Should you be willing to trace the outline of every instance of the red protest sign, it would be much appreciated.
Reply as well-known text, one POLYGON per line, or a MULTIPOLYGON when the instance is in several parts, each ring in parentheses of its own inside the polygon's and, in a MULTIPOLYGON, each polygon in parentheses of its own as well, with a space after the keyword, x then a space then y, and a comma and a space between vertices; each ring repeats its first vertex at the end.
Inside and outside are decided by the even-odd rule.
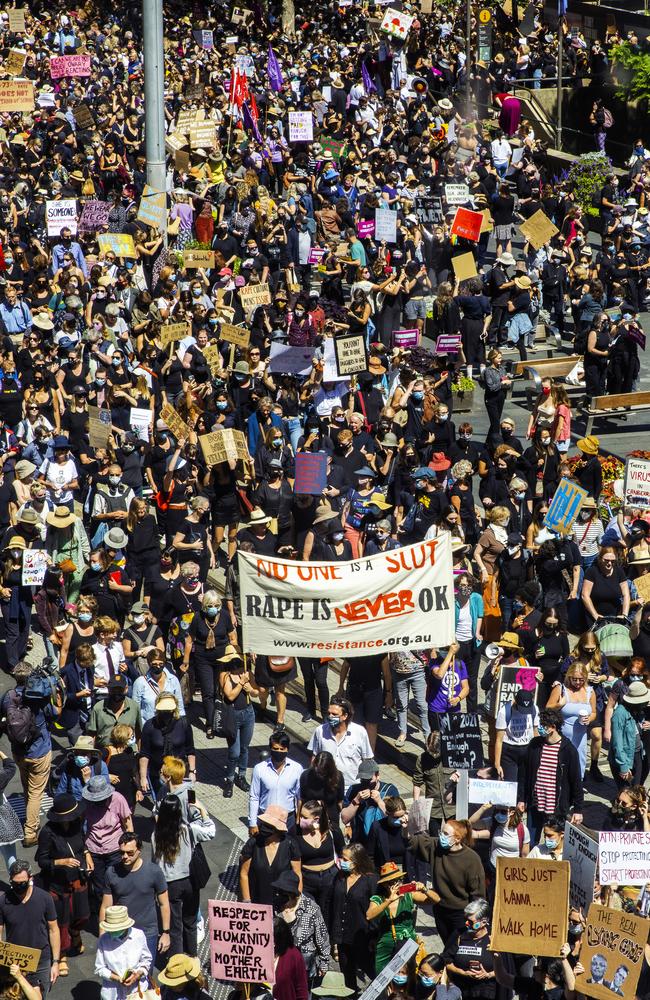
POLYGON ((457 207, 456 214, 451 229, 451 234, 476 242, 479 240, 483 218, 482 213, 473 211, 462 207, 457 207))

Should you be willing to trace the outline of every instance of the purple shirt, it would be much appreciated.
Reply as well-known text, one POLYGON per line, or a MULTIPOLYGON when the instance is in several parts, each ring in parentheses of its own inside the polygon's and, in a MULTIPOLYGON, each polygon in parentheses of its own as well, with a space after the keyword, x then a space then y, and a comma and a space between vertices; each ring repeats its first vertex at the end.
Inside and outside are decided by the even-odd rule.
POLYGON ((457 712, 461 711, 460 703, 454 706, 449 707, 449 699, 460 695, 462 682, 469 678, 465 662, 457 658, 450 666, 441 680, 432 675, 432 669, 439 667, 443 661, 444 657, 438 657, 429 662, 427 669, 428 682, 427 697, 429 711, 443 713, 448 711, 457 712))

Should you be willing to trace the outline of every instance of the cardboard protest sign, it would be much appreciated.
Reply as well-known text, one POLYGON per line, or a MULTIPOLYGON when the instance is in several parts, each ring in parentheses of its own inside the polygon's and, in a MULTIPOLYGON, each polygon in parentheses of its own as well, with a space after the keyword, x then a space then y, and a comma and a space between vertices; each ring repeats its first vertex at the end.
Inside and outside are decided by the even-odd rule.
POLYGON ((96 232, 108 225, 108 219, 111 206, 110 202, 95 200, 91 200, 84 204, 78 226, 79 232, 96 232))
POLYGON ((25 13, 25 9, 23 8, 8 9, 8 23, 9 31, 13 33, 26 33, 25 13))
POLYGON ((357 236, 361 239, 373 236, 375 231, 375 220, 360 220, 357 224, 357 236))
POLYGON ((481 227, 481 234, 485 232, 490 232, 494 227, 494 223, 489 209, 484 209, 481 213, 483 219, 481 227))
POLYGON ((137 256, 133 237, 129 234, 106 233, 98 235, 98 242, 100 254, 104 254, 109 251, 114 253, 118 257, 135 259, 137 256))
POLYGON ((141 407, 131 407, 129 419, 129 424, 132 431, 142 441, 149 442, 149 434, 153 416, 151 410, 141 407))
POLYGON ((165 347, 174 342, 184 339, 190 332, 190 325, 185 321, 180 322, 163 324, 160 329, 160 338, 162 346, 165 347))
POLYGON ((438 196, 418 196, 415 200, 414 210, 419 222, 430 225, 441 224, 444 222, 444 216, 442 204, 442 199, 438 196))
POLYGON ((563 477, 556 489, 543 522, 545 527, 561 535, 571 534, 572 528, 584 501, 588 494, 586 490, 568 479, 563 477))
POLYGON ((570 863, 570 905, 580 910, 586 915, 594 897, 594 883, 596 876, 598 857, 598 842, 590 837, 583 830, 567 821, 565 827, 563 849, 563 859, 570 863))
POLYGON ((599 881, 601 885, 619 884, 628 885, 643 885, 650 881, 650 832, 640 831, 599 831, 599 881))
POLYGON ((451 228, 451 235, 455 235, 474 242, 478 242, 480 236, 483 220, 482 214, 463 207, 458 207, 451 228))
POLYGON ((644 604, 650 603, 650 574, 646 574, 638 577, 633 581, 638 595, 644 604))
POLYGON ((587 914, 587 921, 580 952, 580 961, 586 971, 576 980, 576 990, 585 995, 603 1000, 611 1000, 612 996, 622 997, 626 1000, 634 1000, 643 962, 645 945, 650 931, 650 919, 592 903, 587 914))
POLYGON ((202 29, 193 33, 198 43, 204 50, 209 51, 213 49, 214 45, 213 29, 202 29))
POLYGON ((444 185, 445 198, 449 206, 464 205, 469 199, 469 189, 466 183, 449 183, 444 185))
MULTIPOLYGON (((187 136, 180 132, 176 131, 166 135, 165 140, 165 147, 167 152, 177 154, 188 142, 187 136)), ((188 161, 189 166, 189 153, 187 153, 188 161)))
POLYGON ((312 362, 314 355, 314 348, 289 346, 278 342, 271 342, 268 369, 270 374, 274 373, 308 375, 312 368, 312 362))
MULTIPOLYGON (((476 263, 473 253, 471 251, 456 256, 452 258, 452 267, 458 281, 467 280, 474 277, 478 274, 476 263)), ((461 208, 457 211, 463 211, 461 208)))
POLYGON ((47 232, 48 236, 58 236, 63 228, 69 228, 73 234, 77 234, 77 210, 76 199, 72 199, 50 200, 46 201, 46 216, 47 232))
POLYGON ((157 229, 162 233, 165 228, 167 220, 167 208, 166 193, 163 191, 158 191, 149 185, 145 184, 140 203, 137 215, 137 220, 145 224, 157 229))
POLYGON ((205 85, 202 83, 194 83, 186 87, 184 95, 187 101, 201 101, 204 95, 205 85))
POLYGON ((295 472, 294 493, 320 496, 327 485, 327 454, 320 452, 298 452, 295 457, 295 472))
POLYGON ((228 428, 215 431, 198 438, 207 467, 225 463, 231 460, 247 460, 249 456, 244 434, 240 431, 228 428))
POLYGON ((379 208, 375 210, 375 227, 374 238, 379 242, 384 241, 388 243, 392 243, 396 242, 397 218, 397 214, 389 209, 379 208))
POLYGON ((527 220, 519 226, 519 228, 526 241, 531 243, 534 248, 538 250, 551 240, 559 231, 557 227, 545 214, 540 208, 527 220))
POLYGON ((368 370, 368 361, 365 337, 363 334, 347 334, 334 338, 334 346, 338 376, 343 377, 368 370))
POLYGON ((208 914, 211 972, 214 978, 227 982, 240 983, 275 983, 275 961, 273 941, 273 906, 243 902, 230 902, 219 900, 208 900, 208 914))
POLYGON ((208 150, 216 147, 216 130, 214 122, 195 122, 191 125, 189 130, 190 146, 193 149, 203 148, 208 150))
POLYGON ((537 668, 521 666, 517 664, 511 665, 501 665, 499 673, 497 699, 497 713, 501 706, 512 702, 517 691, 521 689, 532 691, 535 702, 537 697, 537 681, 536 676, 537 668))
POLYGON ((271 298, 270 287, 268 283, 258 283, 258 284, 242 286, 239 290, 240 299, 243 309, 248 313, 252 313, 257 307, 270 304, 271 298))
POLYGON ((111 414, 109 410, 100 409, 95 406, 88 406, 89 418, 89 442, 92 448, 107 448, 108 438, 112 429, 111 414))
POLYGON ((288 112, 289 138, 289 142, 308 142, 313 140, 313 117, 312 112, 288 112))
POLYGON ((161 408, 160 417, 177 440, 189 438, 190 428, 182 419, 170 404, 166 404, 161 408))
POLYGON ((13 76, 20 76, 24 69, 27 53, 23 50, 15 49, 11 49, 5 62, 4 68, 7 73, 13 76))
POLYGON ((568 906, 570 867, 568 862, 543 859, 497 857, 496 887, 490 944, 490 950, 540 956, 559 957, 561 947, 567 941, 568 927, 568 906))
POLYGON ((398 39, 405 40, 413 23, 414 17, 406 14, 389 6, 386 10, 379 29, 398 39))
POLYGON ((189 171, 190 163, 190 153, 186 150, 179 148, 174 150, 174 163, 176 171, 180 173, 185 173, 189 171))
POLYGON ((478 713, 456 713, 448 712, 440 716, 441 755, 444 766, 456 769, 475 769, 483 765, 483 750, 478 713))
POLYGON ((215 267, 215 255, 214 251, 197 249, 183 249, 183 266, 187 269, 201 268, 208 269, 215 267))
POLYGON ((405 330, 397 330, 392 332, 392 346, 406 349, 418 346, 420 338, 420 332, 417 328, 405 330))
POLYGON ((323 345, 323 356, 322 360, 323 370, 323 382, 335 382, 339 381, 338 371, 336 363, 336 356, 335 356, 333 339, 327 338, 323 345))
POLYGON ((239 550, 238 554, 244 651, 270 655, 281 648, 283 655, 293 655, 336 656, 345 651, 346 659, 363 656, 377 649, 377 643, 395 645, 402 649, 426 648, 429 642, 445 647, 453 640, 455 623, 450 535, 445 533, 437 538, 389 552, 382 552, 357 561, 307 563, 257 555, 239 550))
POLYGON ((88 77, 91 73, 91 59, 90 55, 65 55, 50 58, 50 75, 52 79, 58 79, 64 77, 88 77))
POLYGON ((462 334, 443 334, 438 337, 436 341, 436 354, 459 354, 462 342, 462 334))
POLYGON ((88 105, 82 102, 73 109, 73 116, 78 127, 84 130, 94 128, 95 122, 93 116, 88 107, 88 105))
POLYGON ((48 562, 48 552, 44 549, 26 549, 23 554, 21 581, 23 586, 42 586, 47 568, 48 562))
POLYGON ((623 504, 642 507, 650 507, 650 462, 636 458, 628 457, 625 462, 624 491, 623 504))
POLYGON ((517 782, 475 779, 469 778, 469 796, 468 801, 474 804, 492 803, 494 805, 516 806, 517 802, 517 782))
POLYGON ((219 339, 243 348, 247 347, 250 341, 251 334, 249 329, 244 327, 223 323, 220 328, 219 339))
POLYGON ((190 129, 192 125, 204 119, 205 113, 203 109, 182 108, 178 113, 175 130, 178 133, 189 135, 190 129))
POLYGON ((23 973, 30 972, 36 972, 40 961, 41 950, 2 941, 0 944, 0 965, 7 966, 14 964, 18 965, 23 973))
POLYGON ((34 91, 34 86, 31 81, 21 80, 15 80, 11 81, 0 81, 0 113, 21 112, 32 112, 35 106, 34 91))

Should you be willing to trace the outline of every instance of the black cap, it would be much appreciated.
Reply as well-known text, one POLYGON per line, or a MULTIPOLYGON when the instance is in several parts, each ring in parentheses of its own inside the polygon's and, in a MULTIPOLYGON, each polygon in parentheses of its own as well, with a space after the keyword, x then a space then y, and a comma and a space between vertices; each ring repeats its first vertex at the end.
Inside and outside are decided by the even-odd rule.
POLYGON ((289 870, 282 873, 272 884, 272 888, 281 891, 283 891, 291 895, 299 895, 299 880, 298 876, 293 870, 289 870))
POLYGON ((107 687, 109 691, 112 690, 127 690, 127 681, 125 677, 121 675, 119 675, 109 679, 107 687))
POLYGON ((522 545, 523 541, 523 536, 516 532, 510 532, 507 537, 507 542, 508 546, 522 545))

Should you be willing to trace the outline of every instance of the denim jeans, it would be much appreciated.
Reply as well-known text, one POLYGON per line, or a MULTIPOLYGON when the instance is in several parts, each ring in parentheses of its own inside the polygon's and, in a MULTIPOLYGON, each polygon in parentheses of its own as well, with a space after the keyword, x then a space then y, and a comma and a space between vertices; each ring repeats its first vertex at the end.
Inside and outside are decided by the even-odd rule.
POLYGON ((426 682, 423 669, 419 669, 408 675, 399 674, 393 671, 393 689, 398 720, 399 733, 407 734, 407 713, 410 695, 415 701, 416 709, 425 738, 430 734, 430 728, 428 718, 426 696, 426 682))
POLYGON ((10 844, 6 844, 0 845, 0 854, 4 859, 7 870, 7 872, 17 857, 16 852, 16 843, 12 843, 10 844))
POLYGON ((255 716, 253 706, 249 704, 244 709, 235 709, 235 739, 228 749, 227 780, 233 781, 237 771, 240 775, 245 775, 248 765, 249 747, 253 736, 255 721, 255 716))
POLYGON ((285 420, 285 429, 290 441, 293 452, 296 454, 298 450, 298 443, 302 433, 302 427, 300 419, 297 417, 287 417, 285 420))

